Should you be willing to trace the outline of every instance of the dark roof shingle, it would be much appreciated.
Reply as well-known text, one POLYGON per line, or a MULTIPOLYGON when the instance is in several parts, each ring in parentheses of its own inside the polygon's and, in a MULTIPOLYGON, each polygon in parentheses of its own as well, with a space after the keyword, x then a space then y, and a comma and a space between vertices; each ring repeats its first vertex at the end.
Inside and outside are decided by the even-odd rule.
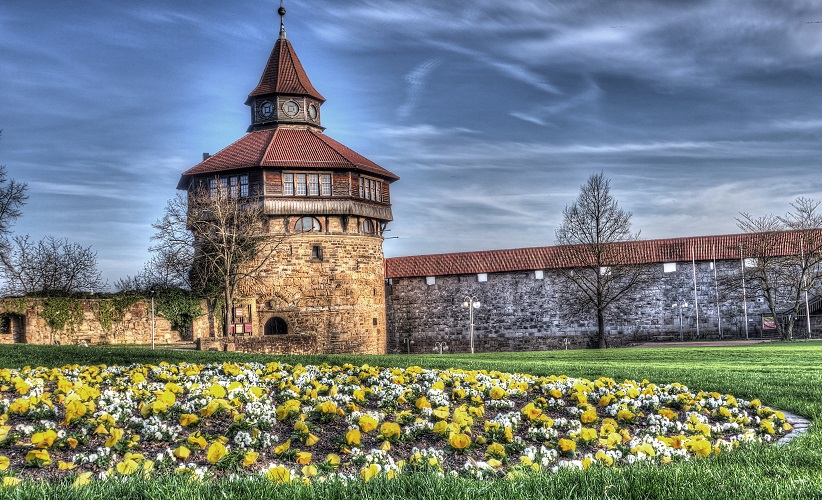
POLYGON ((286 39, 280 38, 276 42, 257 87, 249 95, 249 100, 254 97, 273 93, 299 95, 307 95, 324 102, 325 98, 313 87, 305 71, 290 42, 286 39))
POLYGON ((252 132, 183 173, 177 189, 186 188, 186 178, 197 175, 212 174, 241 169, 258 167, 291 168, 325 170, 354 169, 383 178, 391 182, 398 180, 397 176, 377 164, 315 129, 298 129, 278 128, 252 132))

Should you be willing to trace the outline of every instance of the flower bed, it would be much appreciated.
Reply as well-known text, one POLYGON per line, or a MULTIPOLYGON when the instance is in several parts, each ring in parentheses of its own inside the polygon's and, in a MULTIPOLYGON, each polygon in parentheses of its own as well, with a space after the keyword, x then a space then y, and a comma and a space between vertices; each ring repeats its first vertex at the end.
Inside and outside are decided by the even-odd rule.
POLYGON ((390 478, 416 472, 457 475, 485 479, 563 468, 616 467, 639 462, 661 464, 727 452, 745 441, 772 441, 791 430, 782 413, 753 402, 713 392, 693 392, 681 384, 658 385, 648 382, 576 379, 564 376, 541 377, 497 372, 361 366, 293 366, 276 363, 175 364, 116 366, 73 366, 0 371, 0 471, 6 485, 16 484, 21 477, 73 478, 75 484, 139 474, 181 474, 203 479, 216 476, 261 474, 275 481, 390 478))

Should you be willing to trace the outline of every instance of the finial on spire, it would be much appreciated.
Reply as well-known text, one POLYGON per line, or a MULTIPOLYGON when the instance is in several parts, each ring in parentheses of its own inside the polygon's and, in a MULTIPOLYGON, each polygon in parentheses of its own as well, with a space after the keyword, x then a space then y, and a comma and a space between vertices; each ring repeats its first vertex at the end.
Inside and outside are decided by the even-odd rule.
POLYGON ((286 39, 286 33, 284 25, 284 18, 286 11, 286 10, 283 6, 283 0, 280 0, 280 6, 278 10, 278 14, 280 15, 281 19, 280 33, 279 38, 282 39, 286 39))

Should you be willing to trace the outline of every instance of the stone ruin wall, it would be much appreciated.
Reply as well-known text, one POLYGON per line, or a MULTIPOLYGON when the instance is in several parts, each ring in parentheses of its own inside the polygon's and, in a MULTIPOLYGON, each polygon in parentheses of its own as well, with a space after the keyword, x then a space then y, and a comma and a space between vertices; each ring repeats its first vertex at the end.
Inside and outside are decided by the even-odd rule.
MULTIPOLYGON (((557 286, 556 271, 544 270, 544 279, 536 279, 534 271, 487 273, 487 282, 480 282, 477 274, 434 277, 434 284, 428 285, 425 277, 393 278, 386 286, 388 321, 388 353, 421 353, 446 352, 470 352, 469 313, 462 305, 466 296, 476 296, 482 307, 474 310, 474 352, 528 351, 586 347, 592 335, 596 333, 595 314, 567 318, 563 312, 563 290, 557 286)), ((605 320, 609 346, 615 346, 650 340, 678 340, 680 335, 679 310, 674 304, 687 302, 689 307, 682 309, 682 329, 685 340, 697 338, 692 262, 678 262, 674 272, 663 272, 663 263, 649 264, 653 285, 636 290, 619 308, 614 308, 605 320)), ((696 262, 696 274, 700 338, 718 338, 720 316, 723 337, 741 338, 745 335, 742 289, 720 289, 718 317, 716 284, 712 262, 696 262)), ((766 303, 753 297, 747 292, 749 337, 762 337, 761 318, 769 315, 766 303)), ((718 281, 738 275, 740 262, 731 260, 717 262, 718 281)), ((817 329, 821 318, 816 318, 817 329)))
MULTIPOLYGON (((101 324, 95 313, 98 304, 107 299, 78 299, 82 312, 82 320, 76 323, 68 322, 64 328, 53 331, 42 316, 44 299, 40 298, 0 298, 0 315, 6 315, 9 319, 8 325, 0 334, 0 344, 24 343, 45 345, 58 343, 62 345, 144 344, 151 344, 151 317, 150 300, 141 300, 126 308, 121 321, 114 321, 108 329, 101 324)), ((155 314, 155 344, 167 344, 183 341, 187 335, 182 335, 171 327, 169 321, 155 314)))

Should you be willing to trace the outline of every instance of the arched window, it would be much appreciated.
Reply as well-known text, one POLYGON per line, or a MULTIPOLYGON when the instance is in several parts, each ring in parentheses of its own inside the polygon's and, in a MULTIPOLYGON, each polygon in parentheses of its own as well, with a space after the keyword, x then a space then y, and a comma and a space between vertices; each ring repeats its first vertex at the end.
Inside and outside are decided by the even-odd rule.
POLYGON ((264 335, 284 335, 288 333, 288 328, 287 324, 285 320, 279 317, 271 317, 266 323, 264 327, 264 335))
POLYGON ((370 219, 364 219, 361 224, 361 232, 365 234, 374 234, 375 231, 374 224, 370 219))
POLYGON ((298 232, 319 232, 322 230, 320 221, 316 218, 312 217, 302 217, 298 219, 295 225, 295 231, 298 232))

